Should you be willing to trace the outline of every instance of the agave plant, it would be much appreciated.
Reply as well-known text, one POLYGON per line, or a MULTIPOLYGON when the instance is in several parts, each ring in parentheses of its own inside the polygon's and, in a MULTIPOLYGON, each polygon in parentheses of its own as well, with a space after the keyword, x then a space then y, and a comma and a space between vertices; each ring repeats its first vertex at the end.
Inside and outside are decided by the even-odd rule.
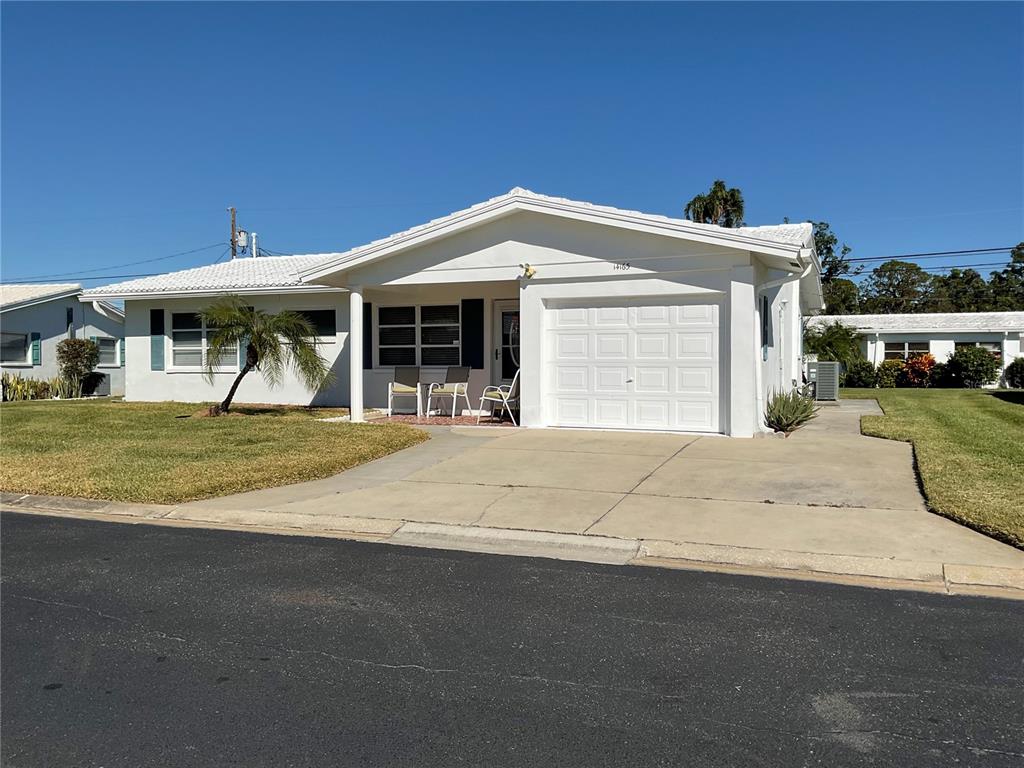
POLYGON ((788 435, 815 417, 819 408, 806 390, 794 389, 788 392, 771 393, 765 413, 765 421, 767 425, 776 431, 788 435))

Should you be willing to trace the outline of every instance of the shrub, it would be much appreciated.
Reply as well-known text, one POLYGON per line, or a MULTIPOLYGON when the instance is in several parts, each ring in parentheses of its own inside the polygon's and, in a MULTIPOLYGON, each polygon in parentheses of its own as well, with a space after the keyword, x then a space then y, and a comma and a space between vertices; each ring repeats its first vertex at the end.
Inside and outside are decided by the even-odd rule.
POLYGON ((877 386, 878 379, 878 375, 874 365, 869 360, 857 360, 848 364, 845 374, 843 375, 842 386, 846 387, 863 388, 873 388, 877 386))
POLYGON ((45 380, 38 380, 30 378, 24 378, 18 374, 4 373, 0 379, 0 387, 3 401, 17 401, 41 399, 48 399, 51 395, 51 383, 45 380))
POLYGON ((65 339, 57 344, 57 358, 61 374, 65 378, 79 386, 87 378, 99 362, 99 348, 97 344, 89 340, 83 339, 65 339))
POLYGON ((804 347, 806 352, 816 354, 819 360, 826 361, 837 361, 848 365, 855 361, 863 358, 863 353, 861 347, 861 336, 852 328, 837 322, 819 328, 807 327, 804 333, 804 347))
POLYGON ((974 388, 996 381, 999 375, 999 359, 984 348, 973 346, 966 346, 956 349, 948 361, 949 373, 959 379, 965 387, 974 388))
POLYGON ((805 391, 795 389, 789 392, 771 394, 765 413, 765 423, 777 432, 784 432, 786 436, 816 416, 818 409, 813 400, 805 391))
POLYGON ((936 363, 935 359, 929 352, 921 355, 916 355, 908 359, 897 377, 897 385, 909 387, 925 387, 930 386, 930 375, 936 363))
POLYGON ((957 377, 954 372, 950 370, 948 363, 938 362, 933 367, 930 376, 930 386, 938 388, 958 388, 963 386, 962 382, 957 377))
POLYGON ((1013 388, 1024 388, 1024 357, 1018 357, 1009 365, 1005 371, 1006 385, 1013 388))
POLYGON ((891 359, 889 360, 884 360, 878 367, 877 373, 878 377, 878 386, 885 388, 894 388, 905 366, 905 362, 901 359, 891 359))

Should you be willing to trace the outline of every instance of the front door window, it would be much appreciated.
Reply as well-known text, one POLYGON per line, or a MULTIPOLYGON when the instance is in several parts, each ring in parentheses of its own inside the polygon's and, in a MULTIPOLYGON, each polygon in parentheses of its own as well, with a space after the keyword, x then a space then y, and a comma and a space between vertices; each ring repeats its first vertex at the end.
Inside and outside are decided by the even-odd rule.
POLYGON ((500 380, 511 381, 519 367, 520 357, 520 314, 518 309, 503 309, 499 311, 500 327, 500 336, 498 354, 500 380))

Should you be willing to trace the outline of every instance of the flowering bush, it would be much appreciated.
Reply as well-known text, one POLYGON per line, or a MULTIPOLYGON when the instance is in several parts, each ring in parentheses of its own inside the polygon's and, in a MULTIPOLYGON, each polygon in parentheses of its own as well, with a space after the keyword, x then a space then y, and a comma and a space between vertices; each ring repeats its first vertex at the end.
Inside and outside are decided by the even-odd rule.
POLYGON ((930 375, 936 363, 935 358, 929 353, 915 355, 907 360, 897 380, 898 386, 915 387, 926 387, 930 385, 930 375))
POLYGON ((905 366, 905 361, 901 359, 884 360, 878 367, 878 386, 885 388, 894 388, 905 366))

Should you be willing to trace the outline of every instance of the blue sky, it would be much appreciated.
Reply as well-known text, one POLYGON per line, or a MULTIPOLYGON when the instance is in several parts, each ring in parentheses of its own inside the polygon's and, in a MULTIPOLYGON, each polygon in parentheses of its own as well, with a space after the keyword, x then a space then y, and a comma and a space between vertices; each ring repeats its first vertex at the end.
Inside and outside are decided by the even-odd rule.
MULTIPOLYGON (((241 226, 259 232, 263 246, 283 253, 342 250, 521 186, 548 194, 678 216, 686 200, 720 177, 746 194, 748 224, 825 218, 860 257, 1011 245, 1024 238, 1024 4, 906 4, 501 5, 169 4, 2 4, 2 278, 8 280, 107 267, 228 241, 227 205, 238 206, 241 226)), ((222 246, 174 259, 89 274, 134 274, 210 263, 224 252, 222 246)), ((925 262, 930 265, 964 263, 963 258, 925 262)))

